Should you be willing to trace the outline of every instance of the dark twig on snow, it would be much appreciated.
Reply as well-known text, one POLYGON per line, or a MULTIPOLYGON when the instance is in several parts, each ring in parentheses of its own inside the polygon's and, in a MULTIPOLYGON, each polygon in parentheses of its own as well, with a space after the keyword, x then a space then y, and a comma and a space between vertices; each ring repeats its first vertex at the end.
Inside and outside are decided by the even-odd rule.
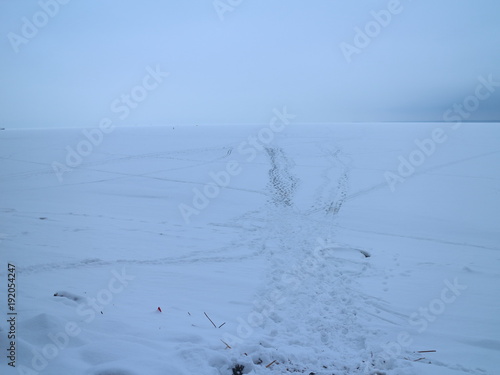
POLYGON ((221 339, 220 339, 226 346, 227 349, 231 349, 231 346, 227 343, 221 339))
POLYGON ((275 362, 276 364, 276 360, 273 360, 273 361, 264 367, 268 368, 271 367, 275 362))
POLYGON ((217 328, 216 324, 215 324, 207 314, 205 311, 204 313, 208 320, 212 323, 215 328, 217 328))

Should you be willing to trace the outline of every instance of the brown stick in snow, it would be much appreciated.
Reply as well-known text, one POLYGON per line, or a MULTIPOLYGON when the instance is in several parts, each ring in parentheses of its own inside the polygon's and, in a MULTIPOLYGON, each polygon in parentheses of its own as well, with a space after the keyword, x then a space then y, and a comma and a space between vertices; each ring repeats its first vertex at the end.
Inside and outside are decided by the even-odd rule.
POLYGON ((231 349, 231 346, 221 339, 220 339, 226 346, 227 349, 231 349))
POLYGON ((268 368, 276 362, 276 360, 273 360, 273 361, 264 367, 268 368))
POLYGON ((213 325, 216 329, 217 328, 216 324, 213 322, 207 314, 208 313, 204 312, 205 315, 208 319, 213 325))

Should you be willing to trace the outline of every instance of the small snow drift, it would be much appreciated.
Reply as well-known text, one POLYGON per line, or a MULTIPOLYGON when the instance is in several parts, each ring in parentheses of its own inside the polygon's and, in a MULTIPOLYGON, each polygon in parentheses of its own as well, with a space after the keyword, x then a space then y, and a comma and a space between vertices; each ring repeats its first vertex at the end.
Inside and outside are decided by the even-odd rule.
POLYGON ((371 254, 368 251, 361 249, 343 246, 336 247, 330 247, 323 249, 323 253, 325 257, 341 258, 348 260, 355 260, 367 258, 371 258, 371 254))
POLYGON ((59 291, 53 294, 55 295, 52 296, 66 298, 73 301, 77 302, 83 300, 83 297, 66 291, 59 291))

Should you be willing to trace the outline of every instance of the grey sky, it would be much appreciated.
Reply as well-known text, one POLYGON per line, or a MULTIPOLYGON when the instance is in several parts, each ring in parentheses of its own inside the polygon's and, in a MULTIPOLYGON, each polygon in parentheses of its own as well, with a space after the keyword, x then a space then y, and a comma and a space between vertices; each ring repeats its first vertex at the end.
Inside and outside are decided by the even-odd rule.
POLYGON ((464 120, 500 120, 500 84, 479 88, 483 81, 500 82, 500 2, 496 0, 403 0, 380 1, 218 0, 219 15, 212 0, 72 1, 65 0, 17 1, 0 0, 1 67, 0 72, 0 127, 97 126, 102 118, 108 117, 124 125, 143 124, 268 123, 273 108, 286 106, 299 122, 378 121, 441 121, 447 110, 449 119, 459 116, 464 120), (148 78, 148 68, 170 73, 157 82, 148 78), (135 97, 143 100, 131 107, 122 100, 135 88, 135 97), (356 39, 357 28, 373 35, 356 39), (345 45, 353 46, 357 53, 345 54, 345 45), (123 105, 129 106, 128 113, 116 109, 123 105), (26 25, 26 20, 35 24, 35 32, 26 25), (145 78, 148 89, 138 88, 145 78))

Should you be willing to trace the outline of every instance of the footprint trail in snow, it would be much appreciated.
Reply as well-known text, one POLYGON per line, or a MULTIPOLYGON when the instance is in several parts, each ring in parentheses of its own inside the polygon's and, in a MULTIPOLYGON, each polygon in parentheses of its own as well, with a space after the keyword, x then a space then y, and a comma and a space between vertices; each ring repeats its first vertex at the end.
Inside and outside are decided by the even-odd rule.
POLYGON ((388 374, 392 366, 375 356, 377 348, 371 344, 377 333, 363 323, 368 297, 358 291, 356 281, 370 266, 370 252, 335 243, 335 223, 347 195, 349 170, 339 150, 328 150, 330 164, 325 167, 311 209, 301 210, 295 205, 294 196, 302 182, 293 174, 294 162, 282 148, 268 148, 266 151, 270 162, 268 190, 269 199, 267 207, 261 212, 254 212, 245 218, 266 224, 250 242, 254 247, 259 241, 269 264, 268 278, 254 302, 254 310, 245 319, 241 319, 235 341, 239 343, 241 352, 251 357, 245 362, 258 373, 285 374, 293 373, 336 374, 388 374))

